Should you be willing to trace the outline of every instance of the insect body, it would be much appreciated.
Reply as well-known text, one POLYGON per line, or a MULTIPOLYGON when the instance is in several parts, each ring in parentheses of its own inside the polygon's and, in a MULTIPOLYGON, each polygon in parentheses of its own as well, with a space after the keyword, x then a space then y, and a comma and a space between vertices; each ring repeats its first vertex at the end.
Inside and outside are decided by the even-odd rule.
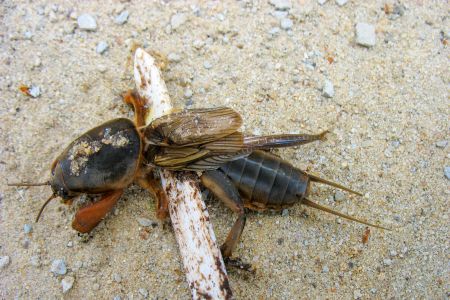
POLYGON ((362 195, 339 184, 320 178, 296 168, 279 157, 265 151, 254 151, 247 157, 226 163, 218 169, 205 172, 201 178, 203 184, 209 189, 230 208, 240 215, 239 216, 222 247, 222 254, 226 257, 230 257, 239 239, 245 225, 245 208, 262 211, 268 209, 280 210, 296 203, 300 203, 358 222, 375 227, 384 228, 340 213, 315 203, 307 199, 312 181, 325 184, 359 195, 362 195))
POLYGON ((50 181, 40 184, 9 184, 19 186, 50 185, 53 191, 52 195, 43 205, 38 215, 37 221, 48 202, 58 196, 66 203, 70 203, 73 198, 81 194, 101 194, 100 200, 80 209, 73 220, 72 227, 81 232, 90 232, 113 207, 127 186, 135 182, 152 192, 157 200, 157 216, 162 219, 168 215, 168 205, 166 196, 160 184, 153 176, 153 167, 162 167, 173 170, 203 170, 216 169, 225 163, 248 155, 255 149, 268 149, 274 147, 284 147, 306 143, 323 138, 325 133, 317 135, 282 135, 255 137, 246 137, 238 130, 242 123, 241 115, 229 108, 198 109, 172 114, 155 120, 149 126, 143 127, 145 112, 144 102, 137 94, 129 93, 124 97, 126 102, 134 105, 135 115, 135 122, 123 118, 112 120, 90 130, 73 141, 57 158, 52 165, 50 181))

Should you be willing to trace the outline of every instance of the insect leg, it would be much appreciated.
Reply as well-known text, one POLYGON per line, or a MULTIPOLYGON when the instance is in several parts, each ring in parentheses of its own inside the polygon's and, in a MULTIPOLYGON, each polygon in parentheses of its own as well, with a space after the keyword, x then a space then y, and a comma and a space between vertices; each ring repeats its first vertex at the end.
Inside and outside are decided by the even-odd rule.
POLYGON ((134 110, 135 122, 135 126, 139 128, 145 125, 145 117, 147 113, 147 110, 145 106, 145 100, 139 96, 137 92, 129 90, 122 95, 123 99, 124 102, 129 105, 132 105, 134 110))
POLYGON ((136 179, 137 183, 142 187, 148 190, 153 195, 157 202, 157 208, 156 215, 158 219, 163 220, 169 216, 168 203, 167 195, 161 185, 160 181, 156 180, 151 173, 150 173, 145 176, 138 176, 136 179))
POLYGON ((92 204, 78 210, 72 223, 72 228, 82 233, 87 233, 94 229, 98 224, 114 206, 117 202, 120 197, 123 193, 123 189, 119 189, 121 190, 116 190, 103 194, 100 200, 92 204))
POLYGON ((226 258, 231 257, 232 253, 236 246, 239 240, 245 225, 246 217, 245 215, 243 202, 236 188, 228 177, 223 173, 216 170, 211 170, 203 173, 201 177, 202 184, 207 188, 228 207, 235 212, 239 214, 239 216, 229 233, 224 243, 221 247, 222 255, 226 258))

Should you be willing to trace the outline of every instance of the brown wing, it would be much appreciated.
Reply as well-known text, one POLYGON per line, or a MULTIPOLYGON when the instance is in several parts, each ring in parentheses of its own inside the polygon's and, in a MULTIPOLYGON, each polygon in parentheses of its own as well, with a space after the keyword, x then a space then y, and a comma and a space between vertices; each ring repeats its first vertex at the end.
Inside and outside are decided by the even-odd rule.
POLYGON ((239 132, 234 133, 219 139, 208 143, 197 145, 181 147, 161 147, 153 159, 153 163, 157 166, 173 170, 202 170, 215 169, 224 163, 241 157, 250 153, 250 151, 245 151, 243 143, 243 135, 239 132))
POLYGON ((242 126, 242 118, 237 112, 230 108, 222 107, 223 108, 197 109, 188 110, 164 116, 153 121, 145 130, 144 135, 147 143, 154 145, 177 147, 182 147, 208 143, 225 137, 237 131, 242 126))

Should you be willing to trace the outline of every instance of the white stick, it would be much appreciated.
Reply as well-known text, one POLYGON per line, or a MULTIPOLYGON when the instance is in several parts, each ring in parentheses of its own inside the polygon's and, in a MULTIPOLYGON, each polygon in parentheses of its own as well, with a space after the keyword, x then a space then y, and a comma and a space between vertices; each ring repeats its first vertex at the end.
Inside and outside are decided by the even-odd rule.
MULTIPOLYGON (((226 271, 220 251, 217 245, 215 236, 209 219, 209 215, 205 205, 201 198, 201 194, 196 181, 192 174, 191 175, 166 171, 160 171, 162 185, 168 195, 170 216, 182 258, 187 281, 191 290, 193 299, 231 299, 232 295, 226 271)), ((140 48, 135 52, 134 75, 137 88, 141 96, 147 99, 150 112, 146 122, 147 126, 154 119, 171 112, 172 107, 169 95, 164 81, 153 57, 140 48)))

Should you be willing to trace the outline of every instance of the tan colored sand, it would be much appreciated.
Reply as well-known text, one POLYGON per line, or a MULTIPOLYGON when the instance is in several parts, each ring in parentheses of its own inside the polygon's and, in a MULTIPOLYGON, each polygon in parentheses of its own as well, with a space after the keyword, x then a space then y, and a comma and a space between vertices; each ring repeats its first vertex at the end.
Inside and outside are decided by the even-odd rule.
MULTIPOLYGON (((0 179, 0 256, 10 256, 11 263, 0 271, 0 298, 87 298, 92 299, 143 298, 138 289, 147 289, 150 299, 184 299, 189 297, 174 237, 168 225, 144 229, 136 220, 140 217, 155 219, 153 201, 146 192, 135 186, 129 188, 116 209, 87 239, 79 237, 70 227, 74 209, 55 202, 48 206, 39 224, 33 223, 38 210, 50 193, 49 187, 27 188, 6 187, 6 183, 20 180, 41 181, 48 179, 50 162, 76 137, 92 127, 115 117, 133 116, 120 99, 121 92, 133 86, 129 57, 131 48, 137 43, 165 55, 177 53, 182 61, 170 63, 164 74, 174 102, 184 108, 191 90, 193 107, 231 106, 244 116, 246 130, 251 133, 309 132, 332 131, 327 141, 289 150, 277 151, 282 157, 303 169, 310 168, 324 176, 366 193, 362 199, 345 194, 344 200, 333 201, 334 189, 316 185, 310 198, 337 210, 391 227, 393 232, 372 229, 367 244, 361 243, 366 227, 297 205, 289 210, 288 217, 277 213, 251 213, 236 255, 258 267, 256 276, 230 271, 232 287, 238 299, 377 298, 447 298, 449 291, 449 180, 444 177, 444 167, 450 165, 449 147, 437 147, 436 142, 449 139, 449 7, 445 1, 408 1, 404 15, 394 20, 383 10, 386 3, 392 6, 393 1, 350 1, 341 7, 331 0, 321 7, 316 1, 294 1, 288 17, 294 22, 290 33, 282 29, 274 36, 268 33, 281 22, 271 15, 276 9, 266 1, 200 2, 198 17, 190 2, 72 3, 68 1, 6 1, 1 4, 0 67, 0 179), (354 30, 356 22, 375 24, 377 41, 375 47, 368 49, 355 44, 354 30), (96 32, 79 31, 73 18, 85 12, 95 17, 98 27, 96 32), (64 276, 54 276, 50 271, 51 261, 64 258, 69 272, 64 276), (40 86, 42 95, 36 99, 25 96, 18 89, 21 84, 40 86), (185 13, 186 21, 171 31, 167 27, 173 14, 185 13), (334 98, 324 98, 320 89, 327 78, 334 84, 334 98), (72 289, 63 297, 61 281, 66 275, 76 278, 72 289), (128 23, 116 25, 113 20, 124 8, 130 12, 128 23), (102 40, 110 45, 104 55, 96 54, 95 47, 102 40), (24 234, 24 224, 34 224, 32 234, 24 234)), ((209 209, 219 241, 223 241, 236 216, 216 201, 209 201, 209 209)))

